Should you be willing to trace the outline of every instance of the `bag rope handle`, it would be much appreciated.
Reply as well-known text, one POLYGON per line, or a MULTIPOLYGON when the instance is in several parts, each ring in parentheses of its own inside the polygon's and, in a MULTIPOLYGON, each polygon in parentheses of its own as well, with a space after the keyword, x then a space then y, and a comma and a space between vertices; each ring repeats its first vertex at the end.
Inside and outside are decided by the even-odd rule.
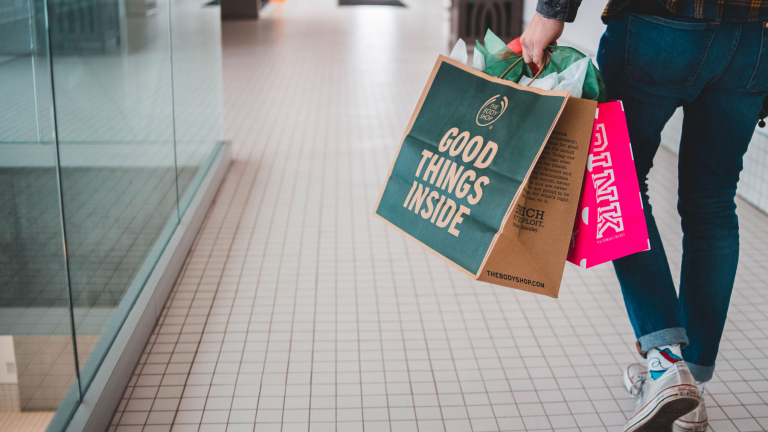
MULTIPOLYGON (((551 54, 550 54, 545 51, 546 57, 545 55, 545 60, 543 64, 531 80, 524 86, 526 87, 530 86, 533 81, 538 78, 541 73, 548 63, 549 59, 551 58, 551 54)), ((506 69, 499 77, 501 79, 516 65, 523 59, 522 54, 519 59, 506 69)))

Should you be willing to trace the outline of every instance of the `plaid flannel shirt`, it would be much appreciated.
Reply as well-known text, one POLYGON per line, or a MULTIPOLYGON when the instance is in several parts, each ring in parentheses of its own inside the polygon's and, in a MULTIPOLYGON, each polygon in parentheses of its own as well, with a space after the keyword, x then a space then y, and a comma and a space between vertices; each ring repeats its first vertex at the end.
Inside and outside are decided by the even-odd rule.
MULTIPOLYGON (((605 23, 626 7, 630 2, 659 1, 673 14, 684 17, 699 18, 713 21, 724 22, 768 21, 768 0, 610 0, 603 13, 602 18, 605 23)), ((554 18, 567 22, 573 22, 582 0, 539 0, 536 9, 540 14, 548 18, 554 18)))

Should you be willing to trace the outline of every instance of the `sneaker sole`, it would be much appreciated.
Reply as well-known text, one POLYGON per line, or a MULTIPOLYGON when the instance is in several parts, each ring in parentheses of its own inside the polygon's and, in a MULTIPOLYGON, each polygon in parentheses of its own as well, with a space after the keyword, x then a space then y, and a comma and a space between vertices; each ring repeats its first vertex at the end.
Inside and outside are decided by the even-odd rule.
POLYGON ((676 420, 697 408, 700 403, 697 386, 681 385, 666 389, 655 397, 629 421, 633 423, 628 427, 624 429, 624 432, 673 432, 673 426, 676 420))
POLYGON ((677 420, 674 425, 674 432, 702 432, 706 431, 708 426, 708 422, 704 422, 694 423, 677 420))

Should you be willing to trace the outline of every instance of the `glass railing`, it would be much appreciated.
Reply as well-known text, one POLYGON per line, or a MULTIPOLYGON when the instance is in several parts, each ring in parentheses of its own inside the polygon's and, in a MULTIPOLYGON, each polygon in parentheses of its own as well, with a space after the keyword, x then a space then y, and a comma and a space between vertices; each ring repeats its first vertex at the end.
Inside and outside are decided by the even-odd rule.
POLYGON ((219 148, 222 134, 221 77, 221 42, 219 10, 204 0, 0 0, 0 410, 7 425, 37 424, 39 430, 62 431, 95 374, 219 148), (58 409, 57 422, 49 424, 58 409))

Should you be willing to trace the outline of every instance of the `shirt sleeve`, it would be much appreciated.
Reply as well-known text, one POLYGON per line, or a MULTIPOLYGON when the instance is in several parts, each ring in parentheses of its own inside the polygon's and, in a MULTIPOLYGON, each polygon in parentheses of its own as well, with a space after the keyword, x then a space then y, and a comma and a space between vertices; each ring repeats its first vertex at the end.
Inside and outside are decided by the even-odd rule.
POLYGON ((544 17, 557 19, 566 22, 574 22, 581 0, 538 0, 536 11, 544 17))

